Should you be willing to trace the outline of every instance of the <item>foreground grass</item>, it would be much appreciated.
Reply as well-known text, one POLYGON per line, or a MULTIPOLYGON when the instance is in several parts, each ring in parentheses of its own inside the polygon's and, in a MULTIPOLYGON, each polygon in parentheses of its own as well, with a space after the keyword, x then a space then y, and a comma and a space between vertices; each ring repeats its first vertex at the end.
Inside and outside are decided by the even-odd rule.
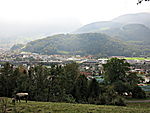
POLYGON ((25 103, 25 101, 20 102, 22 103, 16 103, 16 105, 14 105, 9 102, 8 101, 7 110, 5 110, 9 113, 150 113, 150 103, 131 103, 129 104, 125 107, 117 106, 99 105, 80 104, 75 104, 63 103, 45 102, 38 102, 30 101, 27 103, 25 103))

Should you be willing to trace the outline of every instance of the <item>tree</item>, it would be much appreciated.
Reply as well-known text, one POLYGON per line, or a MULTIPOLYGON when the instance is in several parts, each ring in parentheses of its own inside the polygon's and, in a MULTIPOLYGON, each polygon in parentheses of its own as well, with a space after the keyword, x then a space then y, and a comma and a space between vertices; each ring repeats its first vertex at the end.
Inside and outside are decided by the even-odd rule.
MULTIPOLYGON (((127 84, 125 82, 119 81, 112 84, 114 86, 114 90, 120 95, 123 95, 124 92, 128 92, 129 88, 127 84)), ((131 87, 131 86, 130 85, 130 87, 131 87)))
POLYGON ((13 71, 13 65, 12 65, 9 63, 5 63, 3 68, 1 69, 0 78, 0 96, 4 96, 11 97, 14 89, 14 85, 15 81, 13 71))
POLYGON ((71 93, 74 87, 76 81, 80 74, 79 72, 78 65, 79 64, 73 63, 69 64, 68 64, 64 67, 63 76, 63 83, 64 89, 65 89, 67 94, 71 93))
POLYGON ((33 75, 32 73, 33 78, 31 79, 33 79, 33 83, 31 84, 33 84, 33 88, 32 90, 34 93, 34 97, 35 95, 36 100, 41 101, 46 101, 47 99, 48 85, 48 75, 49 77, 48 69, 46 67, 39 65, 37 67, 36 65, 33 69, 33 75))
POLYGON ((138 99, 146 98, 146 94, 142 89, 141 87, 135 86, 134 88, 133 86, 132 93, 132 97, 135 98, 140 98, 138 99))
POLYGON ((26 68, 22 66, 19 66, 19 67, 15 69, 16 74, 17 73, 19 72, 18 76, 16 80, 17 80, 16 87, 14 91, 15 92, 25 92, 29 93, 29 98, 30 100, 45 101, 47 100, 48 84, 48 78, 49 72, 47 68, 44 66, 38 65, 34 67, 30 67, 29 70, 26 70, 26 68))
POLYGON ((99 84, 96 80, 95 78, 91 80, 89 84, 89 88, 88 95, 89 99, 90 97, 94 98, 97 98, 98 97, 100 93, 100 89, 99 84))
POLYGON ((48 94, 49 92, 48 97, 47 101, 48 100, 53 101, 67 101, 65 102, 72 101, 68 99, 73 99, 72 94, 76 81, 79 76, 79 74, 78 65, 75 63, 70 63, 72 64, 68 64, 65 66, 64 67, 56 65, 51 66, 50 73, 49 87, 48 94))
POLYGON ((129 65, 130 67, 130 64, 124 61, 126 60, 123 59, 113 58, 109 60, 108 60, 107 64, 105 64, 103 65, 104 69, 105 77, 104 75, 105 80, 108 84, 112 84, 112 83, 120 81, 125 82, 127 77, 127 75, 126 77, 128 71, 130 70, 129 65))
POLYGON ((132 93, 134 98, 135 96, 136 98, 141 97, 145 97, 143 92, 141 88, 137 85, 142 79, 135 74, 137 73, 133 73, 129 71, 130 69, 130 64, 125 61, 124 59, 113 58, 111 59, 107 62, 108 63, 103 65, 105 74, 105 76, 104 76, 106 84, 111 85, 113 86, 115 91, 120 95, 122 95, 126 92, 127 93, 132 93), (138 93, 139 93, 137 97, 136 93, 138 92, 135 91, 139 91, 138 93))
POLYGON ((138 0, 138 1, 137 5, 142 3, 144 1, 150 1, 150 0, 138 0))
POLYGON ((72 94, 78 103, 79 102, 86 102, 87 101, 88 91, 88 82, 86 81, 88 81, 85 75, 80 75, 77 79, 75 85, 74 86, 74 90, 72 94))

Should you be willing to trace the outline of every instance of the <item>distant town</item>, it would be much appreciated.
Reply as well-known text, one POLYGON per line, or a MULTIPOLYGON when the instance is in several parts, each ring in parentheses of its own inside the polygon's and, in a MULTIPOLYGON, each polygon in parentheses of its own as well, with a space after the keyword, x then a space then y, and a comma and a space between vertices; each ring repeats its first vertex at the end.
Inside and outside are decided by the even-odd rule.
POLYGON ((95 56, 91 55, 86 56, 74 55, 43 55, 35 53, 25 52, 19 52, 5 51, 1 49, 0 52, 0 68, 2 68, 4 63, 8 62, 12 64, 17 67, 17 66, 22 65, 27 69, 32 66, 37 65, 44 65, 48 68, 51 68, 51 65, 59 65, 63 66, 69 63, 75 62, 80 65, 79 66, 80 73, 86 75, 88 79, 93 78, 95 78, 99 81, 97 82, 102 82, 103 80, 103 67, 102 65, 107 63, 108 59, 115 57, 117 58, 124 59, 129 63, 131 64, 131 70, 129 71, 137 73, 137 75, 143 78, 143 80, 139 86, 141 86, 145 91, 149 91, 150 89, 150 87, 147 87, 146 83, 150 83, 150 58, 145 57, 138 57, 140 58, 134 57, 117 56, 113 56, 106 58, 99 58, 95 56))

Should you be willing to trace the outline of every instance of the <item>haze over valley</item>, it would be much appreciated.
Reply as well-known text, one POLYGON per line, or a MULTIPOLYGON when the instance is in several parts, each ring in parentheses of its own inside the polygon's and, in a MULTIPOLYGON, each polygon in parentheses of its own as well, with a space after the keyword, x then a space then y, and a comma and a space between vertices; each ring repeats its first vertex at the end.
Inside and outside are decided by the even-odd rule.
POLYGON ((6 49, 11 47, 15 44, 23 43, 24 44, 30 41, 37 39, 43 38, 47 36, 59 33, 68 33, 73 31, 80 27, 81 27, 81 23, 77 20, 70 19, 72 20, 68 21, 64 20, 63 22, 58 21, 55 23, 50 22, 50 23, 31 23, 26 23, 8 22, 3 22, 5 23, 0 22, 0 48, 6 48, 6 49))

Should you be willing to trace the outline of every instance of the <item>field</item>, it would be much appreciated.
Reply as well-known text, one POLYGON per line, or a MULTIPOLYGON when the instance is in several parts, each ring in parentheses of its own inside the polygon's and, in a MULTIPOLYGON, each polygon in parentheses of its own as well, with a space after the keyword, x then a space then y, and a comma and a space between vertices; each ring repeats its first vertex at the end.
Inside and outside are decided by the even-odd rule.
MULTIPOLYGON (((16 103, 16 105, 11 104, 9 99, 7 105, 6 109, 7 113, 150 113, 150 103, 131 103, 126 106, 127 107, 117 106, 99 105, 81 104, 75 104, 63 103, 45 102, 38 102, 30 101, 27 103, 25 103, 25 101, 20 102, 22 103, 16 103)), ((1 105, 0 109, 2 109, 2 102, 1 105)))
POLYGON ((125 57, 126 60, 150 60, 149 56, 148 58, 140 57, 139 57, 125 57))

